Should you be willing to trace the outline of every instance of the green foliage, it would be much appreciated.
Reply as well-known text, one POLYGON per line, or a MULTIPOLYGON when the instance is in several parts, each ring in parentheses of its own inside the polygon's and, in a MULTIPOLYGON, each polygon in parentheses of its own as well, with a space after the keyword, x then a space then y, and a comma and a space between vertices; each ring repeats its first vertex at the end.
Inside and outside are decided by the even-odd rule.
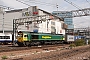
POLYGON ((2 56, 2 60, 8 59, 8 57, 6 56, 2 56))
POLYGON ((75 41, 75 45, 78 46, 86 45, 85 44, 85 40, 83 39, 79 39, 75 41))
POLYGON ((70 44, 69 48, 70 47, 76 47, 76 45, 74 44, 70 44))

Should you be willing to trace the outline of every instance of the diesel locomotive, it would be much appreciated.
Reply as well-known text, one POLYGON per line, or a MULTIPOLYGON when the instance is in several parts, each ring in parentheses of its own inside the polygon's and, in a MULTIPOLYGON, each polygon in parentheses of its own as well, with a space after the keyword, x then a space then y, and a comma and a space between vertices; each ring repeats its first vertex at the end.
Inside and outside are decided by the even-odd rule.
POLYGON ((63 43, 65 39, 65 38, 63 34, 58 34, 44 33, 37 33, 31 32, 19 31, 17 37, 17 42, 18 46, 27 46, 38 45, 42 44, 40 45, 45 44, 50 44, 63 43))

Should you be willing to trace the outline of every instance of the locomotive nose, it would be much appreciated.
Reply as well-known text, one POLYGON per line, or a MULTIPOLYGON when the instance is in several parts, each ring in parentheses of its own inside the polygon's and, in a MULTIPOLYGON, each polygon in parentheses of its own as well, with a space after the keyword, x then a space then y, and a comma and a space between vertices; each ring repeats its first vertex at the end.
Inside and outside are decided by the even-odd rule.
POLYGON ((19 37, 17 38, 18 42, 22 42, 22 37, 19 37))

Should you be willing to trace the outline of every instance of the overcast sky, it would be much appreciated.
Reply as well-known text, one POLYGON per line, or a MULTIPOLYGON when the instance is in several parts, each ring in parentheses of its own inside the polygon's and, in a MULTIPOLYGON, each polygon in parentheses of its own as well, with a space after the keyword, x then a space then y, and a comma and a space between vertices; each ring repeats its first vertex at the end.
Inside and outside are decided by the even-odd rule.
MULTIPOLYGON (((78 10, 79 7, 81 9, 86 8, 90 8, 90 0, 66 0, 71 2, 78 6, 78 8, 75 7, 66 2, 67 1, 61 0, 18 0, 24 2, 31 6, 39 6, 37 7, 43 10, 47 11, 51 13, 52 11, 56 11, 57 9, 56 4, 58 4, 58 11, 65 11, 78 10), (87 3, 87 1, 88 1, 88 2, 87 3)), ((84 17, 79 17, 73 18, 73 22, 75 27, 89 27, 90 25, 89 21, 90 23, 90 16, 85 17, 87 16, 84 17)), ((28 6, 19 2, 15 0, 0 0, 0 5, 3 5, 17 9, 21 8, 25 8, 28 7, 28 6)))

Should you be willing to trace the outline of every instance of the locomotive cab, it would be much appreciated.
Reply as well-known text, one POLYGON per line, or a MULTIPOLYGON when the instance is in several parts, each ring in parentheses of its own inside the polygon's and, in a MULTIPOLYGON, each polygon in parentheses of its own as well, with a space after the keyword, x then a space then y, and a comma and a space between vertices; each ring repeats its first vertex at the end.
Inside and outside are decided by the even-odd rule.
POLYGON ((17 44, 20 46, 28 46, 31 39, 31 37, 30 33, 26 32, 20 32, 22 31, 18 32, 17 40, 17 44))
POLYGON ((18 42, 22 42, 23 40, 23 34, 20 30, 20 32, 18 32, 18 34, 17 38, 18 42))
POLYGON ((23 41, 27 41, 28 39, 28 34, 23 34, 23 41))

